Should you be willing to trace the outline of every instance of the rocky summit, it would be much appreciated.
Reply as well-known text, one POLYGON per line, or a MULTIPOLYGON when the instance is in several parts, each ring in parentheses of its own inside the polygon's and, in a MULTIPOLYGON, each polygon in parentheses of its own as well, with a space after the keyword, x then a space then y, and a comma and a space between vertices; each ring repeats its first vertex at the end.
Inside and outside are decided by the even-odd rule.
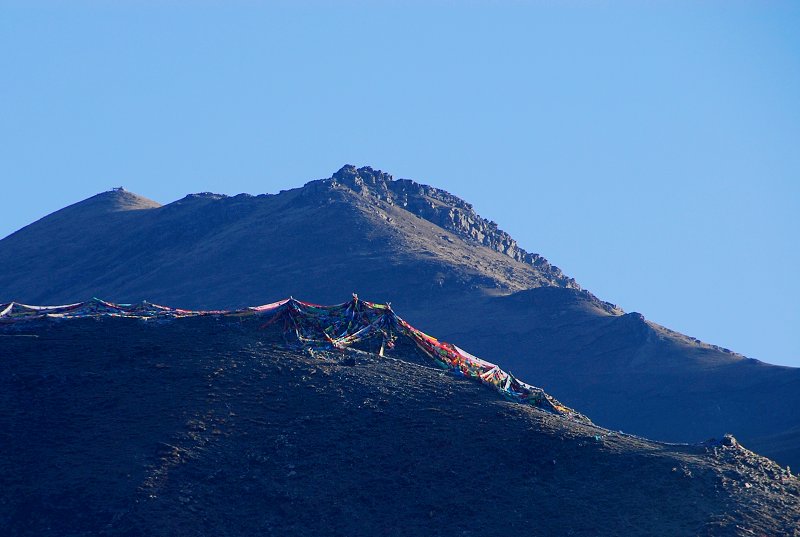
MULTIPOLYGON (((463 239, 474 242, 506 255, 517 261, 535 266, 541 272, 549 277, 551 284, 571 288, 579 288, 575 280, 564 276, 560 270, 538 254, 528 252, 518 246, 516 241, 507 233, 499 229, 496 223, 480 217, 469 203, 445 191, 406 179, 396 180, 389 174, 367 167, 358 168, 347 164, 330 178, 316 182, 326 188, 332 188, 342 185, 379 204, 383 202, 389 205, 397 205, 417 216, 456 234, 463 239)), ((314 183, 308 183, 307 187, 314 187, 314 183)))
POLYGON ((623 311, 581 287, 542 256, 521 247, 495 223, 477 215, 470 204, 442 190, 366 167, 345 166, 328 178, 275 194, 225 196, 211 193, 194 194, 164 205, 117 188, 59 210, 0 240, 0 301, 34 304, 74 303, 97 297, 117 302, 149 301, 178 307, 207 309, 236 308, 294 296, 329 304, 353 292, 392 304, 422 329, 472 351, 522 378, 528 378, 571 407, 587 414, 599 425, 663 441, 696 443, 731 432, 745 445, 783 465, 800 466, 800 369, 770 365, 652 323, 639 313, 623 311))

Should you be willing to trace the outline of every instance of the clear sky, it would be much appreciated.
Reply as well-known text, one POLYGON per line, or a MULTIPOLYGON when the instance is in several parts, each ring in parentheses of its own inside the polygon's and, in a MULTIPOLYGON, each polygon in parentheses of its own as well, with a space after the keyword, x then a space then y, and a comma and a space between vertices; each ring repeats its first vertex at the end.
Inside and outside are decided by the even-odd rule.
POLYGON ((496 221, 525 248, 543 255, 600 297, 681 332, 769 362, 800 365, 800 2, 671 2, 379 1, 371 2, 117 1, 0 2, 0 237, 70 203, 118 185, 166 204, 193 191, 272 193, 329 175, 343 164, 369 165, 448 190, 470 201, 483 216, 496 221))

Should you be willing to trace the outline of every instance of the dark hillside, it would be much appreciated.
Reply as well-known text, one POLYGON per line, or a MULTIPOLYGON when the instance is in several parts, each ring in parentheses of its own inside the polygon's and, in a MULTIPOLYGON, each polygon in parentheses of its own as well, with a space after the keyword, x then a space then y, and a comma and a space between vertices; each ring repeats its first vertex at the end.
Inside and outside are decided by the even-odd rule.
POLYGON ((254 318, 194 317, 163 323, 111 318, 48 322, 2 333, 0 391, 0 475, 4 475, 0 503, 0 524, 9 536, 116 535, 491 535, 498 531, 536 535, 797 535, 800 512, 797 481, 776 465, 732 443, 689 446, 659 444, 619 434, 506 401, 484 386, 420 364, 415 356, 401 349, 385 359, 371 354, 292 350, 284 345, 281 331, 254 318))

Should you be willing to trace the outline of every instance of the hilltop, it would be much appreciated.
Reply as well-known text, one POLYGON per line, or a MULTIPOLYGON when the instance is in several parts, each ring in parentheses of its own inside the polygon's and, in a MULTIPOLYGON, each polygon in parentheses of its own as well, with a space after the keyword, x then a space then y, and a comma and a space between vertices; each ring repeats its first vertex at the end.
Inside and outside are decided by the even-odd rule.
POLYGON ((309 535, 487 535, 497 531, 543 535, 796 535, 800 514, 799 482, 781 467, 745 449, 730 437, 697 445, 671 445, 644 440, 506 400, 484 386, 428 366, 408 347, 397 346, 383 357, 367 352, 301 348, 287 343, 280 328, 256 316, 205 316, 163 321, 102 317, 32 323, 3 332, 0 414, 0 471, 6 480, 0 496, 0 522, 9 535, 309 535))

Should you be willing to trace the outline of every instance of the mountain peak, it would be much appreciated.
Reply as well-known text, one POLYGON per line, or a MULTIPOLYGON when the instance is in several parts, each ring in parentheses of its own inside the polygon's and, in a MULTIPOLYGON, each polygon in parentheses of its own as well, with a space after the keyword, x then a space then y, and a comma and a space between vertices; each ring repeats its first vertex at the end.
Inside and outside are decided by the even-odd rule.
POLYGON ((108 191, 103 192, 77 203, 86 207, 90 205, 99 211, 108 212, 116 212, 134 210, 158 208, 162 205, 155 201, 126 190, 122 187, 116 187, 108 191))
MULTIPOLYGON (((48 215, 12 234, 8 237, 18 237, 21 231, 25 230, 36 229, 39 225, 47 223, 61 228, 64 221, 70 223, 89 221, 115 213, 160 208, 161 204, 155 201, 126 190, 122 187, 115 187, 110 190, 102 192, 63 208, 48 215)), ((46 235, 52 235, 52 229, 42 231, 46 235)), ((29 238, 33 243, 37 241, 29 238)))
POLYGON ((392 175, 369 166, 357 167, 347 163, 329 178, 307 184, 311 189, 344 187, 374 203, 399 207, 452 233, 469 242, 479 244, 510 257, 516 261, 536 267, 557 285, 569 288, 580 289, 578 283, 537 253, 531 253, 520 247, 514 239, 494 222, 478 215, 470 203, 446 191, 408 179, 394 179, 392 175))
POLYGON ((368 165, 357 169, 354 165, 346 164, 332 175, 331 179, 341 184, 352 187, 371 186, 384 186, 393 181, 393 176, 380 170, 376 170, 368 165))

